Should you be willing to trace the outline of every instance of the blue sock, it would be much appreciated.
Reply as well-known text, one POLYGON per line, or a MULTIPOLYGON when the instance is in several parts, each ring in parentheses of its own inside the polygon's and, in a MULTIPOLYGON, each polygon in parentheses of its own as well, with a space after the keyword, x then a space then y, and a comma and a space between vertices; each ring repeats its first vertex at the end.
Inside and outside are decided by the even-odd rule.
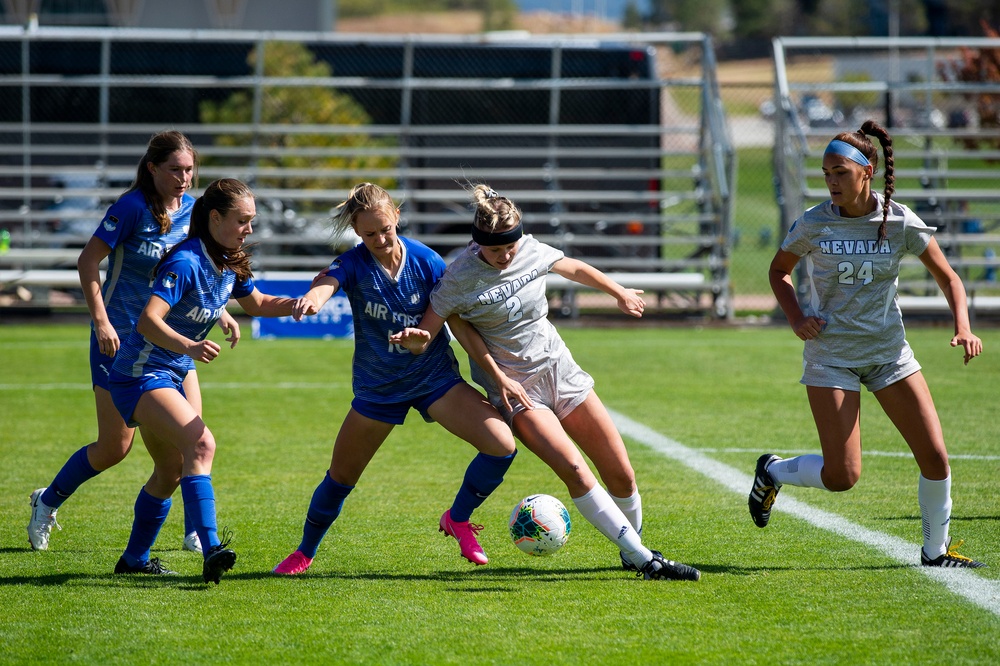
POLYGON ((207 557, 211 548, 220 544, 217 528, 214 491, 210 475, 192 475, 181 478, 180 483, 185 513, 190 520, 199 536, 203 549, 203 555, 207 557))
POLYGON ((196 526, 190 514, 185 510, 184 517, 184 535, 186 535, 197 531, 196 526))
POLYGON ((491 456, 481 453, 476 456, 468 467, 461 487, 450 510, 451 520, 458 522, 464 522, 469 520, 473 511, 481 505, 486 499, 501 483, 507 470, 512 463, 517 451, 511 454, 501 457, 491 456))
POLYGON ((171 498, 161 499, 151 496, 143 487, 137 496, 134 507, 134 519, 128 543, 123 556, 126 561, 130 566, 135 567, 143 565, 149 561, 150 551, 168 515, 171 505, 171 498))
POLYGON ((88 446, 84 446, 78 450, 69 458, 51 483, 43 493, 40 498, 43 503, 52 508, 58 508, 85 482, 100 473, 92 467, 88 460, 87 453, 88 446))
POLYGON ((332 524, 340 514, 345 500, 354 487, 341 484, 335 481, 326 472, 322 481, 314 492, 309 507, 303 529, 303 538, 298 549, 307 557, 311 558, 315 557, 319 545, 332 524))

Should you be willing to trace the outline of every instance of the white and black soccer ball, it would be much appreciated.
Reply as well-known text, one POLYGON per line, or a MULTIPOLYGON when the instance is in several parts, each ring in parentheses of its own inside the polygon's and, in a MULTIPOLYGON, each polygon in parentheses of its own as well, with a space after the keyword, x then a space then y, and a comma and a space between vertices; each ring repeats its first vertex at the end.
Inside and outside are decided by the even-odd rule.
POLYGON ((537 494, 526 497, 515 506, 509 519, 509 530, 514 544, 525 553, 532 555, 547 555, 555 552, 567 542, 571 529, 571 520, 566 507, 555 497, 544 494, 537 494))

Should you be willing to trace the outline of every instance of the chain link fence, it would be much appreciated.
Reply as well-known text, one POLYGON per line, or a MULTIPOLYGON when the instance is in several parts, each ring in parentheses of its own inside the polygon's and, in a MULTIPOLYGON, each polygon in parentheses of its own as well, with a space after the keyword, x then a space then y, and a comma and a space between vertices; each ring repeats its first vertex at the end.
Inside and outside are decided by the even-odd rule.
MULTIPOLYGON (((447 256, 467 243, 470 218, 465 185, 484 181, 522 206, 528 232, 650 292, 665 310, 731 317, 732 183, 736 165, 717 85, 712 40, 701 34, 627 35, 576 38, 390 37, 270 33, 41 29, 0 31, 0 225, 10 233, 11 250, 0 257, 0 284, 43 288, 76 281, 69 268, 108 203, 127 187, 149 134, 169 126, 188 133, 201 155, 201 185, 225 175, 250 182, 258 197, 256 271, 316 273, 334 253, 357 240, 331 237, 328 222, 334 208, 357 181, 382 183, 403 205, 402 229, 447 256), (675 61, 693 64, 681 73, 666 65, 675 61)), ((576 292, 559 284, 558 312, 576 313, 576 292)))

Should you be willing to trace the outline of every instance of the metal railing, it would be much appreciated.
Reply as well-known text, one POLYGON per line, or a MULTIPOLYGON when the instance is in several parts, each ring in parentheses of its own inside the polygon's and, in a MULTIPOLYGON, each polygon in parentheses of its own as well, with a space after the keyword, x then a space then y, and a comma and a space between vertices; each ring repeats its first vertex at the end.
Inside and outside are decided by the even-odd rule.
POLYGON ((734 155, 719 97, 711 39, 703 34, 632 34, 538 38, 466 36, 384 36, 331 34, 41 28, 30 32, 0 28, 0 226, 10 231, 13 250, 0 258, 0 289, 29 281, 26 271, 66 267, 109 205, 128 185, 149 135, 168 127, 187 133, 200 153, 200 185, 221 176, 239 177, 253 186, 258 199, 256 269, 317 271, 353 238, 332 238, 328 218, 354 183, 368 180, 384 184, 402 205, 402 231, 446 254, 468 243, 468 182, 488 182, 521 206, 529 231, 604 270, 664 274, 662 292, 683 290, 685 307, 731 316, 728 256, 731 241, 734 155), (701 76, 672 78, 658 55, 700 62, 701 76), (268 57, 276 53, 306 59, 283 69, 268 57), (670 280, 675 273, 700 274, 702 280, 670 280))
MULTIPOLYGON (((925 222, 938 228, 936 237, 971 293, 987 296, 999 294, 996 249, 1000 249, 1000 172, 994 165, 1000 154, 1000 128, 994 119, 977 113, 979 100, 986 101, 1000 93, 1000 81, 967 81, 956 75, 963 58, 983 52, 1000 52, 999 39, 893 38, 779 38, 774 40, 776 128, 774 163, 776 194, 781 214, 782 235, 806 208, 829 198, 821 173, 822 151, 833 136, 842 131, 856 131, 867 117, 881 123, 893 136, 895 183, 893 198, 911 207, 925 222), (791 80, 789 66, 807 59, 833 71, 833 80, 791 80)), ((939 294, 938 288, 918 259, 908 258, 901 268, 899 293, 925 297, 939 294)), ((881 177, 876 177, 876 188, 880 189, 881 177)))

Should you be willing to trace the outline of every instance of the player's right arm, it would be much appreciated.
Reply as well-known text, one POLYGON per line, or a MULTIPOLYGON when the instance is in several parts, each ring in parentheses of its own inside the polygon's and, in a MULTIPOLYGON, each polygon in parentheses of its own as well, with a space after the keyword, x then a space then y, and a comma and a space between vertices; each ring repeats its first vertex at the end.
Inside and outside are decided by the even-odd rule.
POLYGON ((114 327, 111 323, 103 300, 100 270, 100 264, 111 252, 111 247, 102 239, 92 235, 78 258, 77 266, 84 297, 93 322, 96 337, 101 353, 107 356, 114 356, 120 347, 120 340, 114 327))
POLYGON ((773 259, 768 272, 770 286, 789 324, 797 336, 803 340, 809 340, 818 336, 826 322, 814 316, 806 316, 800 307, 791 276, 792 272, 801 258, 794 253, 779 249, 773 259))
POLYGON ((489 350, 482 337, 472 324, 464 320, 459 315, 453 314, 447 320, 449 328, 464 349, 475 363, 492 377, 494 382, 499 389, 501 397, 507 409, 511 410, 510 398, 514 397, 528 409, 533 409, 533 404, 528 395, 519 382, 508 377, 498 365, 489 350))
POLYGON ((217 357, 221 349, 220 345, 207 338, 200 341, 191 340, 177 332, 166 323, 165 319, 171 307, 163 298, 152 293, 136 324, 136 330, 148 341, 155 345, 164 349, 189 356, 196 361, 207 363, 217 357))

